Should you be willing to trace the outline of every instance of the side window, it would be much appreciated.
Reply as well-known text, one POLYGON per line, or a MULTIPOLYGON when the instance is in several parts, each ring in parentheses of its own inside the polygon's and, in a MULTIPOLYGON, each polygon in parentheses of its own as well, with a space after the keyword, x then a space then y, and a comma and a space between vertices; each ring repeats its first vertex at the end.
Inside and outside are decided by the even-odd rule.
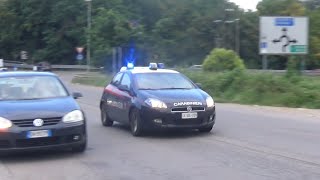
POLYGON ((124 85, 128 87, 129 89, 131 86, 131 80, 129 75, 128 74, 124 74, 121 82, 121 85, 124 85))
POLYGON ((116 75, 115 76, 112 81, 111 84, 116 85, 114 86, 118 86, 120 84, 121 78, 123 74, 124 73, 119 73, 116 75))

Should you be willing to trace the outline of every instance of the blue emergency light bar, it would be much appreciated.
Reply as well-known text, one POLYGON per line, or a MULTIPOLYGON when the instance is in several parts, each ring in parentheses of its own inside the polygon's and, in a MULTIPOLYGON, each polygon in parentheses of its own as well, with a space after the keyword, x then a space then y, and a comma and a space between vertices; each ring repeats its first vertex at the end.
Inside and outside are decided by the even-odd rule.
MULTIPOLYGON (((149 69, 151 70, 164 69, 165 67, 164 63, 150 63, 149 65, 149 69)), ((120 72, 124 72, 123 71, 135 69, 135 67, 134 63, 130 62, 129 63, 128 61, 127 66, 122 67, 120 70, 120 72)), ((144 68, 146 68, 145 66, 144 68)))
POLYGON ((134 64, 129 62, 128 64, 127 62, 127 69, 134 69, 134 64))
POLYGON ((165 64, 163 63, 159 63, 157 64, 159 69, 165 69, 165 64))
POLYGON ((158 64, 156 63, 150 63, 149 65, 149 69, 152 70, 157 70, 158 68, 158 64))

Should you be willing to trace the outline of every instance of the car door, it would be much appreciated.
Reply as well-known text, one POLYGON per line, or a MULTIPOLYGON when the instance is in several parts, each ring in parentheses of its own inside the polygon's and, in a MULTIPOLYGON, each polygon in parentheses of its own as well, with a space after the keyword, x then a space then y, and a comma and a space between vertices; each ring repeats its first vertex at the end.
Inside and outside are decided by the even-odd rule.
POLYGON ((123 108, 121 109, 120 110, 119 117, 121 118, 121 122, 126 123, 130 122, 129 121, 129 111, 131 106, 132 100, 132 82, 130 74, 126 73, 124 73, 120 85, 121 86, 119 90, 121 91, 121 96, 119 97, 120 103, 120 105, 121 103, 123 108))
POLYGON ((120 91, 118 89, 118 85, 119 87, 123 74, 124 73, 120 73, 116 74, 111 82, 105 89, 105 96, 107 97, 104 97, 105 101, 107 104, 106 111, 108 115, 111 119, 115 121, 119 121, 119 110, 120 112, 119 103, 119 95, 120 91))

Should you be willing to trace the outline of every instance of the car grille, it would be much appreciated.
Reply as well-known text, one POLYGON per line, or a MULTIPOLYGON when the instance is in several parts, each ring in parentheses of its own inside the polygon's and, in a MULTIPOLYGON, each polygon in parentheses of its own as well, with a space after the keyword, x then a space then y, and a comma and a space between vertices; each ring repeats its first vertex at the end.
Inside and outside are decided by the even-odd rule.
POLYGON ((48 138, 43 138, 27 139, 22 139, 16 140, 16 147, 20 148, 27 147, 43 146, 54 145, 60 144, 61 140, 61 138, 59 137, 46 137, 48 138))
POLYGON ((0 148, 9 148, 10 146, 10 142, 6 140, 0 140, 0 148))
POLYGON ((0 151, 1 149, 14 148, 19 148, 38 147, 47 146, 64 144, 65 143, 72 143, 80 141, 84 138, 82 135, 78 134, 74 134, 72 135, 65 136, 47 137, 43 138, 25 139, 16 139, 11 145, 10 142, 7 140, 0 140, 0 151), (80 136, 80 138, 76 140, 74 138, 75 135, 80 136))
POLYGON ((180 119, 166 119, 165 122, 165 124, 181 125, 199 125, 203 123, 203 119, 188 119, 184 120, 180 119))
MULTIPOLYGON (((175 107, 170 110, 173 112, 189 112, 191 111, 188 111, 188 107, 175 107)), ((205 107, 201 106, 189 106, 192 108, 191 112, 195 112, 205 111, 205 107)))
MULTIPOLYGON (((25 120, 12 120, 13 124, 20 127, 34 127, 33 123, 34 119, 27 119, 25 120)), ((43 126, 55 125, 59 123, 60 122, 62 118, 61 117, 57 117, 55 118, 43 118, 44 122, 43 126)))

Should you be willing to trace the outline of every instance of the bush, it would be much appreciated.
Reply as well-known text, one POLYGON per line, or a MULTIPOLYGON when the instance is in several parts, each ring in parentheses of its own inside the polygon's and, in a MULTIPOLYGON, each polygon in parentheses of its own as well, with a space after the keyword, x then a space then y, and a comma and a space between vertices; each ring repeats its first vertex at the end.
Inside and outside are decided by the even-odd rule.
POLYGON ((215 49, 211 51, 211 52, 204 61, 203 66, 204 70, 207 71, 221 71, 228 70, 241 69, 245 69, 245 66, 242 59, 233 51, 232 50, 220 49, 215 49))

